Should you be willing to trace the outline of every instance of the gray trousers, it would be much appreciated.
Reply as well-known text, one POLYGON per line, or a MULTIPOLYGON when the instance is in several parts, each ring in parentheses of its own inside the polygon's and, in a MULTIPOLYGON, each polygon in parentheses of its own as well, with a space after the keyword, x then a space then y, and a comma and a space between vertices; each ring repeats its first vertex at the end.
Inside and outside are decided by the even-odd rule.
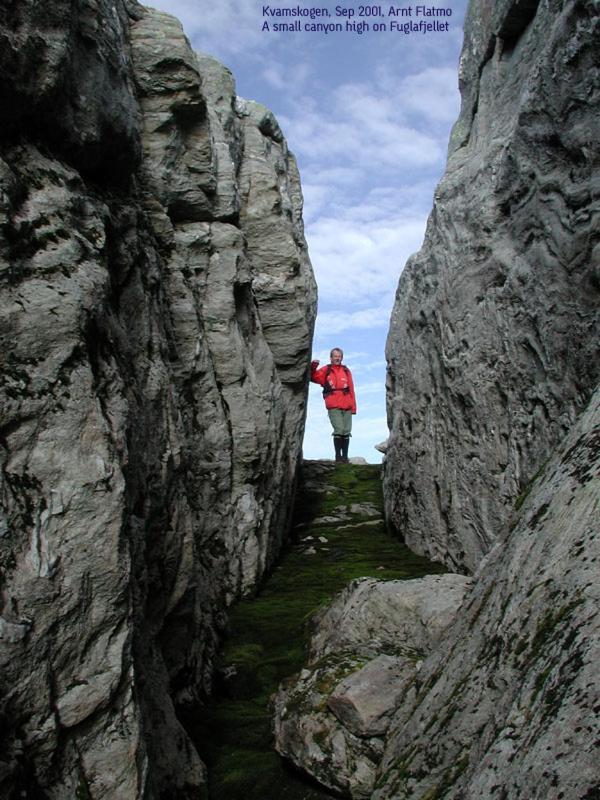
POLYGON ((328 414, 333 430, 333 436, 351 436, 352 422, 352 412, 348 410, 334 409, 329 409, 328 414))

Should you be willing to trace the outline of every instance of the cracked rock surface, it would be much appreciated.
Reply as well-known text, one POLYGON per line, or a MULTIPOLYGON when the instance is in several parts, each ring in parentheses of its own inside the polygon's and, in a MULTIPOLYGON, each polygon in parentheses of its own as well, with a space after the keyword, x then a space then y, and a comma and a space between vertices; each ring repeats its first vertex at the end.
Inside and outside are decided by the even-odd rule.
POLYGON ((277 553, 287 531, 302 438, 316 292, 303 234, 301 189, 295 161, 272 114, 264 107, 236 98, 232 74, 208 56, 194 54, 176 19, 123 0, 75 4, 55 0, 43 8, 27 0, 0 14, 3 116, 0 125, 0 348, 2 363, 0 566, 0 697, 3 715, 0 760, 0 795, 10 798, 22 796, 112 798, 199 797, 205 782, 204 768, 181 721, 209 689, 212 663, 228 602, 253 588, 277 553))

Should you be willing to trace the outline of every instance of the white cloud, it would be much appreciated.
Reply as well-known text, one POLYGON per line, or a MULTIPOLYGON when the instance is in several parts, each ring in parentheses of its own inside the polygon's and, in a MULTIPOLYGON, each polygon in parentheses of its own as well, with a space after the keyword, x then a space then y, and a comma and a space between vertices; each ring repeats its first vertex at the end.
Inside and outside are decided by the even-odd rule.
POLYGON ((270 65, 262 71, 262 78, 272 87, 278 89, 285 90, 287 81, 282 69, 277 65, 270 65))
POLYGON ((368 368, 372 362, 372 352, 364 352, 348 350, 345 356, 345 360, 352 364, 355 371, 361 371, 368 368))
POLYGON ((196 48, 220 58, 227 54, 249 53, 254 50, 263 48, 268 45, 268 40, 261 32, 261 6, 254 0, 222 0, 212 3, 195 0, 150 0, 149 5, 174 15, 182 22, 186 34, 196 48))
POLYGON ((334 334, 350 330, 370 329, 386 327, 389 325, 392 300, 384 305, 351 312, 341 311, 320 312, 317 319, 318 335, 325 335, 330 338, 334 334))
MULTIPOLYGON (((389 431, 387 427, 387 419, 385 415, 378 415, 380 416, 365 417, 356 424, 357 429, 360 423, 360 433, 362 439, 366 439, 373 442, 373 446, 389 435, 389 431)), ((359 433, 358 429, 355 433, 359 433)))
POLYGON ((437 68, 431 67, 417 74, 408 76, 402 80, 400 87, 400 94, 399 98, 405 109, 429 119, 445 123, 453 123, 457 116, 459 108, 459 100, 457 88, 457 70, 452 68, 437 68))
POLYGON ((377 80, 361 83, 349 82, 336 87, 316 104, 314 91, 309 97, 295 98, 292 113, 279 117, 291 147, 307 165, 310 178, 317 174, 322 166, 350 164, 355 175, 361 171, 372 173, 379 169, 401 174, 403 170, 442 165, 446 150, 449 124, 456 118, 459 105, 456 70, 444 67, 429 67, 413 74, 407 74, 405 64, 402 72, 380 71, 377 80))
POLYGON ((261 75, 267 84, 275 89, 289 93, 291 88, 294 94, 302 90, 310 76, 312 71, 312 66, 307 62, 288 62, 284 63, 276 61, 271 58, 268 60, 266 68, 262 70, 261 75))
POLYGON ((360 383, 360 397, 376 394, 374 395, 380 395, 382 390, 382 385, 381 381, 374 381, 366 383, 360 383))
POLYGON ((333 165, 319 169, 318 176, 319 182, 325 185, 332 184, 339 186, 351 186, 360 181, 360 177, 357 173, 355 169, 350 166, 333 165))
POLYGON ((379 369, 385 369, 387 366, 387 362, 383 359, 381 360, 373 361, 363 367, 368 371, 379 369))
POLYGON ((391 305, 400 273, 408 257, 420 247, 426 223, 425 215, 413 219, 395 209, 379 208, 379 216, 372 209, 362 217, 360 213, 350 213, 338 218, 322 216, 313 223, 307 226, 306 233, 321 300, 331 303, 352 301, 363 306, 360 310, 380 304, 380 296, 387 295, 391 305))
POLYGON ((278 116, 291 148, 299 158, 304 157, 307 162, 351 164, 353 169, 371 170, 382 169, 397 172, 408 166, 429 166, 439 161, 445 155, 445 144, 431 136, 426 130, 422 131, 408 125, 398 118, 381 116, 357 118, 356 108, 344 107, 333 110, 325 107, 323 112, 302 108, 298 116, 278 116))
POLYGON ((321 183, 312 183, 308 181, 302 183, 302 190, 304 201, 304 221, 306 225, 318 218, 322 210, 330 209, 331 203, 332 191, 331 187, 321 183))

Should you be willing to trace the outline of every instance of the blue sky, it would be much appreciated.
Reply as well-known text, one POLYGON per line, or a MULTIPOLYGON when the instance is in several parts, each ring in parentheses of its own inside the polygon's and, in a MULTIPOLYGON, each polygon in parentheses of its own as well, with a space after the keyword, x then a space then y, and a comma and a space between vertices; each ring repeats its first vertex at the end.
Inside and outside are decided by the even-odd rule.
MULTIPOLYGON (((416 14, 417 6, 404 2, 393 7, 407 9, 402 20, 438 19, 449 23, 448 31, 404 34, 390 31, 389 2, 380 6, 389 30, 375 33, 372 18, 364 18, 372 27, 361 35, 350 31, 326 34, 302 31, 279 33, 262 31, 264 3, 253 0, 156 0, 147 4, 178 16, 194 48, 213 55, 233 71, 239 96, 261 102, 273 111, 298 161, 303 186, 305 231, 319 289, 319 306, 313 356, 326 364, 330 348, 340 346, 355 378, 358 406, 349 455, 361 455, 373 464, 382 458, 373 446, 387 438, 385 403, 385 343, 397 282, 408 256, 420 248, 435 187, 444 170, 449 132, 459 110, 458 67, 466 0, 448 0, 435 6, 453 13, 428 19, 416 14)), ((319 387, 311 383, 304 458, 331 458, 331 435, 319 387)), ((329 24, 346 20, 336 16, 335 8, 355 9, 357 22, 360 3, 353 0, 324 0, 317 6, 330 10, 329 24)), ((269 4, 272 8, 311 7, 309 2, 285 0, 269 4)))

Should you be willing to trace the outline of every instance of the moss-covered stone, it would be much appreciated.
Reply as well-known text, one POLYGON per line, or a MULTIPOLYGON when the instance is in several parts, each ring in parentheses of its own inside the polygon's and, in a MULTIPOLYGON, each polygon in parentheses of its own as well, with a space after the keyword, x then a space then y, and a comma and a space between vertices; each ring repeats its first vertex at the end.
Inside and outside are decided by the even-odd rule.
MULTIPOLYGON (((228 635, 220 661, 220 675, 235 674, 233 685, 225 679, 201 718, 193 721, 198 749, 208 765, 211 800, 248 800, 252 798, 283 797, 293 800, 318 800, 335 796, 288 768, 272 749, 271 716, 268 700, 281 681, 300 670, 305 662, 309 631, 307 623, 312 615, 353 579, 366 576, 384 579, 407 579, 444 571, 442 567, 414 554, 388 533, 382 516, 380 521, 350 513, 350 504, 368 504, 383 512, 379 465, 330 465, 319 462, 316 475, 307 462, 297 497, 293 527, 295 534, 269 578, 255 597, 244 600, 231 609, 228 635), (340 506, 346 507, 345 522, 313 525, 313 520, 339 512, 340 506)), ((336 680, 361 666, 356 662, 350 663, 342 658, 335 673, 336 680)))

